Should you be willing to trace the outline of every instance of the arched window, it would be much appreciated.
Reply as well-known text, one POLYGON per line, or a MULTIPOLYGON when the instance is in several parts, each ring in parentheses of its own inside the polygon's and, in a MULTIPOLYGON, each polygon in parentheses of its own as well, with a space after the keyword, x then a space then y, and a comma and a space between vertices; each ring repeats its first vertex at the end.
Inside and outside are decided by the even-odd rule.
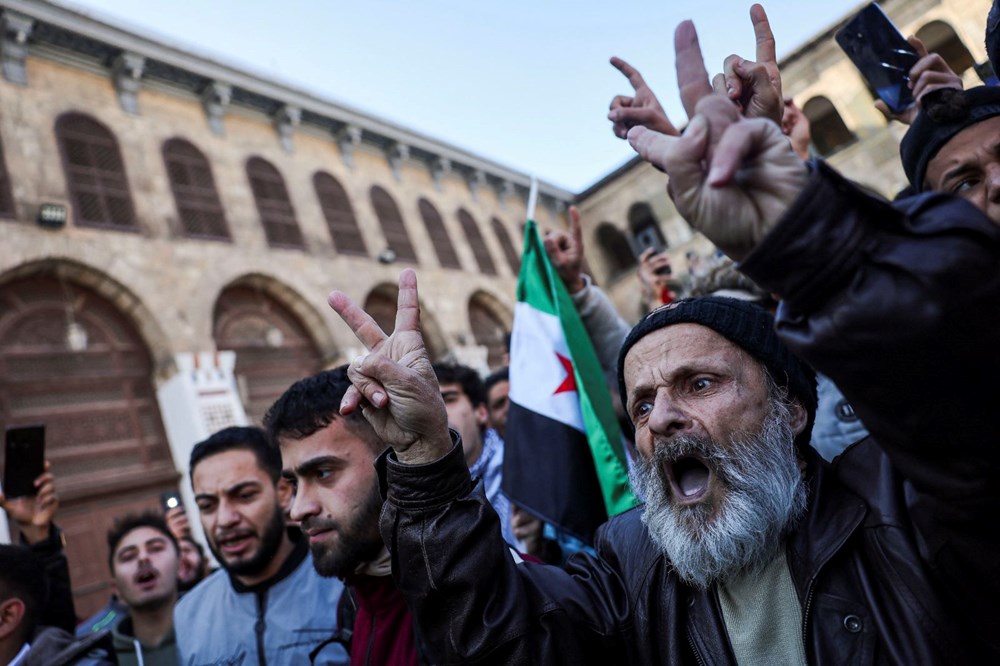
POLYGON ((802 111, 810 122, 813 146, 820 155, 827 156, 840 148, 853 142, 856 137, 848 128, 832 103, 828 98, 821 96, 810 98, 803 106, 802 111))
POLYGON ((321 171, 314 173, 313 181, 319 202, 328 226, 334 246, 339 253, 366 256, 367 250, 348 196, 342 185, 331 175, 321 171))
POLYGON ((923 41, 929 53, 938 53, 945 61, 952 70, 960 75, 975 64, 975 59, 950 25, 942 21, 932 21, 921 27, 916 33, 916 36, 923 41))
POLYGON ((497 274, 496 266, 491 256, 478 226, 470 214, 464 209, 459 209, 458 214, 458 218, 467 240, 472 250, 480 270, 483 274, 493 275, 497 274))
POLYGON ((609 276, 615 276, 636 266, 637 262, 635 255, 631 248, 625 235, 622 231, 610 223, 604 222, 599 225, 596 231, 596 237, 597 245, 608 268, 609 276))
POLYGON ((296 220, 294 211, 282 176, 272 164, 259 157, 251 157, 246 164, 247 175, 254 197, 268 244, 275 247, 305 248, 304 239, 296 220))
POLYGON ((371 202, 381 226, 389 248, 394 252, 396 259, 411 263, 417 263, 417 257, 403 222, 399 209, 390 194, 382 188, 376 185, 371 188, 370 192, 371 202))
POLYGON ((453 245, 449 237, 441 216, 436 208, 428 200, 421 198, 418 202, 418 208, 439 260, 442 267, 460 269, 461 265, 453 245))
POLYGON ((134 229, 137 225, 123 162, 117 142, 112 133, 103 125, 89 116, 77 113, 69 113, 58 117, 55 128, 56 137, 62 154, 69 192, 74 211, 76 223, 80 225, 124 229, 134 229))
POLYGON ((487 363, 490 369, 495 369, 504 365, 504 357, 507 352, 507 339, 509 332, 509 328, 490 304, 492 297, 487 298, 483 291, 471 296, 469 304, 469 319, 471 331, 477 344, 487 348, 487 363))
POLYGON ((658 222, 649 205, 643 202, 637 202, 630 207, 627 217, 630 230, 634 239, 636 250, 640 252, 651 247, 661 251, 667 247, 666 243, 658 222))
POLYGON ((192 144, 184 139, 174 138, 163 143, 162 153, 178 213, 181 226, 185 235, 200 238, 228 240, 230 237, 221 203, 219 198, 210 166, 204 155, 192 144))
POLYGON ((242 285, 227 287, 216 300, 213 335, 217 349, 236 351, 235 373, 246 404, 247 412, 252 421, 259 424, 267 410, 294 381, 317 372, 322 368, 322 358, 317 346, 301 321, 289 308, 259 288, 242 285))
MULTIPOLYGON (((0 425, 17 426, 44 423, 46 427, 46 458, 51 461, 60 486, 59 526, 64 532, 77 613, 91 614, 105 604, 109 593, 105 534, 115 516, 157 506, 159 493, 177 488, 177 473, 163 426, 153 379, 155 373, 152 356, 135 323, 115 304, 97 292, 51 275, 24 278, 0 285, 0 425)), ((113 287, 122 297, 120 284, 113 287)))
POLYGON ((520 254, 516 249, 505 226, 499 219, 494 217, 491 221, 491 224, 507 261, 512 271, 515 275, 519 274, 521 262, 520 254))

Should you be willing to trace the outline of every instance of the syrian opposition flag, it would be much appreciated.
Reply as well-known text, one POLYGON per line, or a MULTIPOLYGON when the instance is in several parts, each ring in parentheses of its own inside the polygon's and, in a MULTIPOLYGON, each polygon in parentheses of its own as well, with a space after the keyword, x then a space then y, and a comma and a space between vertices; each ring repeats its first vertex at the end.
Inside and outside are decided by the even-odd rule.
POLYGON ((605 379, 596 355, 566 288, 549 260, 534 222, 529 219, 525 229, 525 245, 519 277, 510 351, 510 405, 506 429, 503 475, 503 489, 512 502, 589 544, 598 525, 636 504, 630 488, 620 433, 605 379))

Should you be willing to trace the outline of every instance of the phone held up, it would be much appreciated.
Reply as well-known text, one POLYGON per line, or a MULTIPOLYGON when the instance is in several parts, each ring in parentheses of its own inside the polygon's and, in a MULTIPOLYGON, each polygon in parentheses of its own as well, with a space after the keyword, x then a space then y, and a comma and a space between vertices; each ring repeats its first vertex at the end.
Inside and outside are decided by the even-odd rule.
POLYGON ((181 505, 180 495, 175 491, 168 491, 160 494, 160 498, 161 506, 164 513, 166 513, 175 508, 181 505))
POLYGON ((886 104, 893 113, 900 114, 915 102, 910 88, 909 72, 919 59, 917 52, 905 39, 877 4, 871 3, 865 7, 834 35, 837 43, 848 56, 874 91, 886 104))
POLYGON ((3 492, 7 499, 34 496, 38 493, 33 483, 44 471, 44 461, 45 427, 41 425, 18 427, 7 427, 5 435, 5 452, 3 476, 3 492))

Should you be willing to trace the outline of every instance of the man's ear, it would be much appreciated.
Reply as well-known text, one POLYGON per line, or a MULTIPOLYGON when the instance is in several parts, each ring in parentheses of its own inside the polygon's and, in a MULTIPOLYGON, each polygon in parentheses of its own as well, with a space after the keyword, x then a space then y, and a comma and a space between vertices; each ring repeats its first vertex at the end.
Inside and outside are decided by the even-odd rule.
POLYGON ((485 403, 482 403, 475 407, 474 406, 474 411, 476 418, 477 424, 481 429, 487 425, 488 417, 488 412, 485 403))
POLYGON ((803 432, 808 422, 808 412, 797 399, 792 399, 790 404, 791 412, 791 425, 796 437, 803 432))
MULTIPOLYGON (((25 611, 25 604, 20 598, 12 597, 0 603, 0 641, 7 638, 18 631, 21 626, 25 611)), ((26 641, 30 637, 24 637, 26 641)))
POLYGON ((291 507, 293 493, 293 489, 292 485, 288 479, 283 476, 279 478, 276 487, 277 498, 283 512, 287 514, 291 507))

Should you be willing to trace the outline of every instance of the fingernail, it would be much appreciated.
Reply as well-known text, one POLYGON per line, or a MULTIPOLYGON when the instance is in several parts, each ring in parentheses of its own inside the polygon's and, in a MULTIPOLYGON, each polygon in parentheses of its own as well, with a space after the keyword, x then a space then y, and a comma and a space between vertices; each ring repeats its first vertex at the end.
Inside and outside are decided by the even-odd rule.
POLYGON ((717 166, 713 166, 710 170, 708 176, 708 180, 711 185, 715 185, 720 183, 724 175, 724 171, 721 167, 717 166))
POLYGON ((375 406, 380 408, 384 406, 386 399, 385 393, 380 392, 375 392, 372 397, 372 401, 375 406))

